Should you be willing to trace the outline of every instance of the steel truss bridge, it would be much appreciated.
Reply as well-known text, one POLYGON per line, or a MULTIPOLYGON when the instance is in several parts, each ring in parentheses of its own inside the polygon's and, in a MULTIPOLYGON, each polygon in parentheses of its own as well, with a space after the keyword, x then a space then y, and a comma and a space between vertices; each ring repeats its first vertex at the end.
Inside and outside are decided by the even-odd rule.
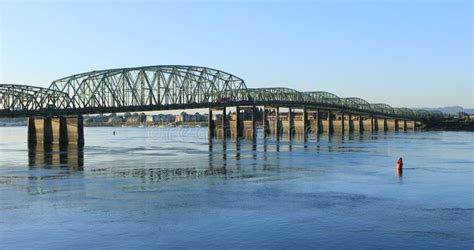
POLYGON ((141 67, 113 69, 87 72, 70 76, 53 81, 49 88, 44 88, 26 85, 0 84, 0 117, 10 117, 59 116, 122 112, 152 111, 182 109, 211 108, 239 106, 274 106, 287 107, 344 111, 344 112, 388 118, 419 120, 436 113, 420 110, 414 110, 406 108, 395 108, 383 103, 370 103, 360 98, 352 97, 343 98, 330 93, 321 91, 303 92, 288 88, 248 88, 242 79, 234 75, 218 70, 204 67, 175 65, 161 65, 141 67))

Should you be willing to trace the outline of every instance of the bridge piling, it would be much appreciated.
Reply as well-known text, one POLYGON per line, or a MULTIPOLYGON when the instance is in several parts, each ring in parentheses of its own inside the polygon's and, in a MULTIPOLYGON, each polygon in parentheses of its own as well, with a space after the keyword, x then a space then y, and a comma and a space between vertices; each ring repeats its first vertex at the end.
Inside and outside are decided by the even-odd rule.
POLYGON ((415 121, 413 120, 408 120, 410 121, 406 121, 406 130, 409 131, 415 131, 415 121))
POLYGON ((396 119, 387 119, 387 130, 390 131, 398 131, 398 120, 396 119))
POLYGON ((230 121, 231 127, 231 134, 234 139, 256 139, 256 130, 257 114, 257 110, 255 106, 249 107, 243 107, 237 106, 235 114, 231 122, 230 121), (244 111, 243 113, 240 111, 244 111))
POLYGON ((397 130, 401 130, 403 131, 405 130, 404 121, 405 120, 398 119, 397 122, 397 130))
POLYGON ((383 132, 387 131, 387 125, 386 121, 387 122, 386 118, 376 118, 377 126, 377 130, 383 132))
POLYGON ((211 139, 215 137, 215 124, 213 118, 213 110, 210 108, 208 112, 208 135, 209 139, 211 139))
POLYGON ((293 137, 294 133, 294 114, 292 108, 288 108, 288 111, 285 122, 283 124, 283 133, 287 135, 290 140, 293 137))
POLYGON ((80 116, 70 117, 66 117, 67 125, 67 143, 70 144, 74 144, 83 145, 84 143, 84 132, 83 117, 81 114, 80 116))
POLYGON ((322 132, 322 128, 321 115, 319 110, 316 110, 313 115, 313 120, 310 125, 312 134, 313 133, 320 133, 322 132))
POLYGON ((352 114, 350 113, 348 113, 347 116, 345 114, 344 119, 345 119, 344 122, 345 131, 349 132, 349 133, 354 131, 353 121, 352 118, 352 114))
POLYGON ((326 112, 325 113, 326 119, 322 118, 322 124, 321 128, 322 132, 329 134, 333 133, 334 132, 333 113, 330 111, 326 112))
POLYGON ((49 144, 53 142, 52 122, 51 118, 36 117, 34 118, 29 118, 28 125, 28 143, 49 144))
POLYGON ((280 136, 282 132, 282 122, 280 118, 280 112, 279 107, 277 107, 272 111, 273 115, 271 120, 269 116, 269 120, 268 118, 269 123, 268 126, 270 130, 269 133, 277 139, 277 140, 280 139, 280 136))
POLYGON ((343 110, 340 114, 341 115, 336 116, 334 121, 333 122, 333 129, 335 133, 343 134, 345 129, 344 114, 343 110))
POLYGON ((210 108, 208 114, 208 129, 209 137, 210 139, 214 138, 225 139, 230 136, 229 125, 228 119, 225 106, 222 108, 210 108), (219 115, 214 113, 214 111, 221 111, 222 114, 219 118, 219 115))
POLYGON ((32 117, 28 119, 28 143, 49 144, 84 144, 83 119, 81 115, 76 117, 32 117))
POLYGON ((373 120, 371 117, 368 118, 361 116, 361 131, 363 131, 372 132, 374 127, 373 120))

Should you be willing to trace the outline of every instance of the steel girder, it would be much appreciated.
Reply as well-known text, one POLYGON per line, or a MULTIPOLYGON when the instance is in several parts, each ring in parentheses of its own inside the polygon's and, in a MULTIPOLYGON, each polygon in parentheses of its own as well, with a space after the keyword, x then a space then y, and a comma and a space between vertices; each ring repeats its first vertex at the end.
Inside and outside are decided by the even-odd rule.
POLYGON ((407 108, 394 108, 394 113, 401 117, 415 117, 415 113, 411 109, 407 108))
POLYGON ((175 65, 167 65, 163 66, 155 66, 94 71, 64 78, 55 81, 50 85, 51 89, 67 93, 71 99, 65 105, 73 109, 84 108, 94 108, 101 109, 123 107, 150 106, 206 104, 247 101, 248 98, 244 81, 236 76, 218 70, 202 67, 175 65))
POLYGON ((409 119, 419 119, 433 114, 432 112, 416 111, 405 108, 393 108, 386 104, 379 103, 371 104, 360 98, 353 97, 341 98, 334 94, 322 91, 302 92, 288 88, 258 88, 248 89, 242 79, 228 73, 214 69, 204 67, 176 65, 153 66, 93 71, 74 75, 54 81, 48 89, 22 85, 0 85, 0 116, 66 115, 121 112, 215 107, 245 105, 286 105, 295 107, 302 106, 332 110, 338 110, 363 114, 370 114, 385 117, 409 119))
POLYGON ((343 104, 340 99, 339 97, 334 94, 328 92, 320 91, 314 91, 310 92, 304 92, 304 94, 310 96, 316 103, 326 105, 331 105, 342 106, 343 104))
POLYGON ((291 102, 298 103, 303 103, 308 102, 306 103, 314 102, 313 98, 300 92, 293 89, 280 87, 274 88, 258 88, 248 89, 248 93, 251 101, 259 103, 266 103, 264 102, 272 103, 270 102, 281 103, 291 102))
POLYGON ((373 110, 380 113, 384 113, 390 115, 391 115, 395 114, 394 110, 390 105, 382 103, 373 103, 375 104, 370 104, 372 110, 373 110))
POLYGON ((358 110, 363 110, 371 112, 377 112, 377 111, 372 109, 371 104, 366 101, 360 98, 354 97, 348 97, 344 98, 340 98, 341 102, 346 106, 353 108, 360 109, 358 110))
POLYGON ((13 84, 0 84, 0 110, 15 111, 37 111, 61 108, 67 108, 66 104, 57 106, 57 104, 69 99, 66 94, 51 89, 32 86, 13 84))

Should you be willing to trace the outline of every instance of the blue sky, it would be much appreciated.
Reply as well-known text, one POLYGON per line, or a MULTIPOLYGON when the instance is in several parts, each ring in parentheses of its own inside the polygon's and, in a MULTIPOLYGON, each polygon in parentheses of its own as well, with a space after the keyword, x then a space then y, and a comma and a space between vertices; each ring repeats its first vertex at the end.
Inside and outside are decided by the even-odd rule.
POLYGON ((303 91, 314 90, 328 91, 340 96, 358 96, 370 102, 383 102, 395 106, 418 107, 434 107, 450 105, 473 107, 473 7, 471 1, 258 1, 217 1, 139 2, 80 2, 71 3, 38 1, 34 2, 10 2, 1 0, 0 34, 1 46, 0 82, 48 86, 52 80, 77 73, 100 69, 167 64, 178 64, 206 66, 223 70, 243 78, 248 87, 284 86, 303 91))

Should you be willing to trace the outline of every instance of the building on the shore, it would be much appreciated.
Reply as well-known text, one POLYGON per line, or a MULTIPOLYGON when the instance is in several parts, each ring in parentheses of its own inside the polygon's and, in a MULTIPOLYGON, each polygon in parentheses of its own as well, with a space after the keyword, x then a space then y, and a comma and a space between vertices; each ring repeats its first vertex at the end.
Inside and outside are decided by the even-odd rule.
POLYGON ((140 114, 136 113, 132 113, 134 114, 127 118, 126 117, 126 122, 130 124, 134 124, 139 123, 146 122, 146 115, 143 113, 140 114))
POLYGON ((179 113, 181 114, 176 115, 176 122, 203 122, 207 121, 207 114, 205 115, 201 114, 197 112, 194 114, 188 114, 185 112, 179 113))
POLYGON ((470 115, 465 112, 458 112, 458 115, 457 115, 459 119, 463 119, 470 120, 470 115))
POLYGON ((160 114, 156 115, 147 115, 146 118, 146 122, 149 123, 170 123, 175 121, 176 120, 176 116, 171 114, 160 114))
POLYGON ((113 116, 108 118, 108 123, 115 125, 116 125, 120 124, 124 122, 124 119, 120 116, 113 116))

